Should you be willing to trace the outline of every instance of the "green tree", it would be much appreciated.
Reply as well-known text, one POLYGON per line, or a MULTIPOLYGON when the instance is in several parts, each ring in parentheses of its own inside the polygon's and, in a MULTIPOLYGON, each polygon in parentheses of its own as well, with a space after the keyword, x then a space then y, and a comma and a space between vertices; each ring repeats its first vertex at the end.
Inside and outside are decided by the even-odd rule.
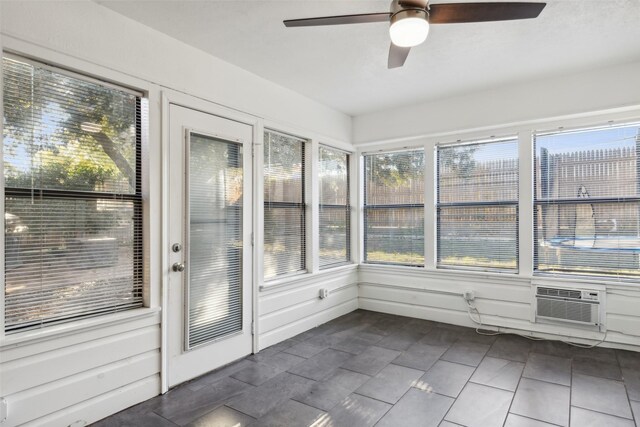
POLYGON ((373 183, 393 188, 404 186, 408 179, 416 177, 422 176, 424 172, 425 162, 424 153, 421 151, 410 151, 412 152, 392 153, 385 153, 368 156, 365 167, 369 173, 373 183))
POLYGON ((477 151, 478 147, 472 146, 463 147, 453 147, 446 149, 440 150, 438 155, 439 157, 438 161, 441 167, 447 168, 460 177, 466 178, 470 177, 476 166, 476 161, 473 154, 477 151))
POLYGON ((136 97, 130 94, 24 62, 3 57, 3 66, 5 177, 7 187, 36 187, 91 191, 98 190, 131 192, 135 191, 136 97))

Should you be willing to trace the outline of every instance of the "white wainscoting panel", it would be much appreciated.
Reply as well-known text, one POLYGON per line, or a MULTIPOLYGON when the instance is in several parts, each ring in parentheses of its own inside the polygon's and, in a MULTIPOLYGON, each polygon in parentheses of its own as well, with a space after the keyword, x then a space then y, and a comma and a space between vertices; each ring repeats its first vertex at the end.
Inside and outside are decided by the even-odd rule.
MULTIPOLYGON (((603 334, 583 328, 560 324, 531 323, 532 298, 531 279, 508 274, 458 272, 451 270, 429 271, 423 269, 413 268, 366 265, 359 265, 359 308, 471 327, 479 326, 469 318, 466 304, 461 295, 466 290, 475 291, 475 304, 487 329, 492 329, 560 340, 572 340, 583 343, 591 343, 602 340, 603 334)), ((607 335, 603 346, 640 350, 640 287, 612 285, 607 287, 606 315, 605 320, 607 335)))

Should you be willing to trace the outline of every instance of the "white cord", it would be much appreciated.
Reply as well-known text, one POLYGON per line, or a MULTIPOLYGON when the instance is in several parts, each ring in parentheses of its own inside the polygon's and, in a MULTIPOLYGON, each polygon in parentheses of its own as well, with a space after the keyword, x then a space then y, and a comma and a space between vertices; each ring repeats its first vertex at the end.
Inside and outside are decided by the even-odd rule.
POLYGON ((561 341, 564 343, 575 347, 584 348, 586 349, 593 348, 603 343, 606 339, 607 335, 607 331, 605 331, 603 338, 599 341, 594 344, 590 345, 575 343, 567 341, 561 341))
POLYGON ((483 326, 480 314, 476 307, 469 301, 465 299, 466 302, 468 307, 468 314, 470 318, 473 322, 478 324, 479 326, 475 328, 476 333, 480 335, 487 336, 496 336, 501 334, 499 331, 491 333, 480 332, 480 328, 483 326), (475 312, 478 317, 478 320, 473 319, 472 315, 472 311, 476 311, 475 312))
MULTIPOLYGON (((481 316, 479 311, 475 305, 470 301, 465 298, 465 301, 468 307, 468 315, 471 320, 480 326, 475 328, 476 333, 480 335, 489 336, 495 336, 504 334, 508 333, 500 332, 499 329, 501 327, 494 325, 485 325, 488 326, 492 326, 498 328, 498 330, 493 333, 488 333, 480 332, 480 327, 485 326, 482 322, 481 316), (473 318, 472 311, 477 315, 477 320, 473 318)), ((571 346, 588 349, 593 348, 603 343, 606 339, 607 335, 607 331, 605 331, 603 338, 599 341, 591 345, 575 343, 568 341, 560 341, 571 346)), ((513 334, 533 341, 544 341, 544 338, 539 338, 516 333, 513 334)))

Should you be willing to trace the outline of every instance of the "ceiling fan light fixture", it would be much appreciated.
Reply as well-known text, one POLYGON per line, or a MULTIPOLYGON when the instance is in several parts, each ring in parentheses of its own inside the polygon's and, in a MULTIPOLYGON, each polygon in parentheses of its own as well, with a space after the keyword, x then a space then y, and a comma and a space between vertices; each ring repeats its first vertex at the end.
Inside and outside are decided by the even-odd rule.
POLYGON ((429 29, 429 25, 426 11, 419 9, 411 9, 398 12, 391 17, 391 24, 389 30, 391 40, 393 44, 399 47, 414 47, 424 42, 428 35, 429 29))

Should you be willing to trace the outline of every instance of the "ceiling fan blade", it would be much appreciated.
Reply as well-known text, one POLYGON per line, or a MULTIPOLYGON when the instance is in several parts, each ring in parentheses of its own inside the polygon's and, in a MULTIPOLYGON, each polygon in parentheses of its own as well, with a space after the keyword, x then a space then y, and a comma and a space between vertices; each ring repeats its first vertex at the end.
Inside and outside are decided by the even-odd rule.
POLYGON ((462 3, 434 4, 430 6, 429 13, 429 22, 434 24, 463 23, 495 21, 525 19, 535 18, 539 15, 546 5, 546 3, 523 2, 490 2, 488 3, 462 3))
POLYGON ((388 12, 383 13, 373 13, 324 17, 308 18, 288 20, 283 21, 286 27, 298 27, 315 26, 332 25, 355 24, 364 23, 389 22, 391 14, 388 12))
POLYGON ((389 69, 401 67, 403 66, 406 60, 411 49, 410 47, 399 47, 391 43, 390 45, 388 61, 388 67, 389 69))

